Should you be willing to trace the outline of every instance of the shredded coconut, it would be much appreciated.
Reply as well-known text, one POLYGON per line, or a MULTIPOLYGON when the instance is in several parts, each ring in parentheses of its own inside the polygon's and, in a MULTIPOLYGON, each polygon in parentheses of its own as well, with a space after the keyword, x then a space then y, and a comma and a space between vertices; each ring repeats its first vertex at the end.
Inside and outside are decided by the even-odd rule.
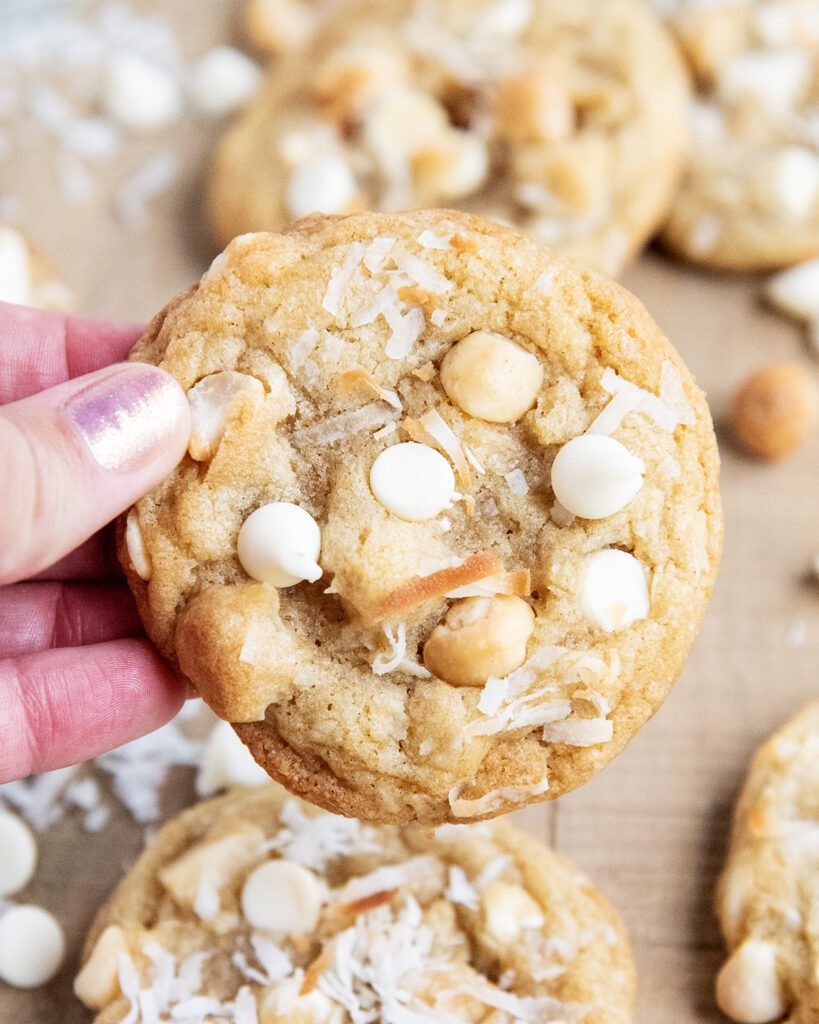
POLYGON ((395 237, 378 236, 369 243, 366 249, 363 259, 363 263, 367 270, 374 274, 378 272, 382 267, 390 253, 396 241, 395 237))
POLYGON ((345 291, 348 287, 357 267, 362 261, 365 250, 364 244, 360 242, 354 242, 350 247, 342 263, 333 270, 322 303, 323 308, 339 321, 341 310, 341 301, 345 291))
POLYGON ((429 229, 425 229, 418 237, 418 241, 421 246, 428 249, 435 249, 442 250, 451 249, 450 240, 441 237, 437 235, 429 229))
POLYGON ((570 746, 585 747, 607 742, 613 738, 613 723, 605 718, 598 718, 586 719, 571 717, 544 725, 542 736, 543 741, 549 743, 562 743, 570 746))
POLYGON ((295 339, 289 344, 289 357, 292 369, 298 369, 312 353, 316 346, 320 336, 320 332, 314 328, 309 328, 304 331, 295 339))
POLYGON ((310 425, 293 432, 291 439, 296 446, 305 446, 315 444, 331 444, 350 435, 384 426, 386 422, 393 420, 397 414, 395 409, 380 403, 370 403, 357 409, 341 413, 310 425))
POLYGON ((443 325, 446 319, 446 311, 442 309, 435 309, 430 315, 430 322, 435 326, 439 327, 443 325))
POLYGON ((456 865, 449 865, 449 883, 444 895, 450 902, 462 905, 474 911, 478 911, 478 895, 475 889, 471 884, 462 868, 456 865))
POLYGON ((393 671, 399 667, 405 656, 406 650, 406 623, 400 622, 394 635, 391 627, 384 625, 383 631, 391 647, 391 653, 388 659, 382 654, 377 655, 372 664, 372 670, 374 674, 380 676, 393 671))
POLYGON ((524 474, 520 469, 516 468, 503 476, 511 492, 515 495, 524 495, 529 493, 529 487, 524 474))
MULTIPOLYGON (((462 787, 456 786, 449 792, 449 803, 453 814, 460 818, 470 818, 494 811, 511 802, 518 802, 541 794, 549 790, 549 779, 545 778, 539 782, 514 786, 502 787, 477 798, 471 799, 461 798, 460 793, 462 787)), ((534 1020, 538 1018, 527 1017, 522 1019, 534 1020)))
POLYGON ((660 400, 675 414, 678 424, 691 425, 696 422, 696 416, 685 394, 681 376, 678 369, 668 360, 664 360, 661 369, 660 392, 660 400))
POLYGON ((354 854, 378 852, 380 847, 364 833, 364 828, 358 820, 323 813, 314 817, 308 817, 295 800, 288 800, 282 808, 280 815, 280 828, 276 836, 263 846, 265 850, 274 850, 284 857, 312 870, 323 871, 329 862, 343 856, 349 856, 354 854))
POLYGON ((453 289, 453 283, 424 261, 404 250, 397 250, 393 257, 398 268, 423 289, 434 294, 443 294, 453 289))
POLYGON ((385 346, 385 353, 388 358, 399 359, 406 357, 414 344, 422 334, 424 327, 424 316, 422 310, 414 306, 403 316, 397 306, 387 306, 383 312, 392 332, 385 346))

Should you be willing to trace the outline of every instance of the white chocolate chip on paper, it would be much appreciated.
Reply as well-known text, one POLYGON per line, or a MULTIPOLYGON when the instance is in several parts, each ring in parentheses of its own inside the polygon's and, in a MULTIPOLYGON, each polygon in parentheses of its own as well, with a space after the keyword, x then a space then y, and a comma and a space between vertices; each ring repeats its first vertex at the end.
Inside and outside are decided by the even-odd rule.
POLYGON ((65 954, 65 941, 62 927, 53 915, 44 909, 33 905, 19 905, 9 909, 0 918, 0 979, 17 988, 34 988, 44 985, 55 976, 62 966, 65 954))
POLYGON ((37 862, 37 845, 33 833, 21 818, 8 811, 0 811, 0 897, 12 895, 23 889, 32 878, 37 862))

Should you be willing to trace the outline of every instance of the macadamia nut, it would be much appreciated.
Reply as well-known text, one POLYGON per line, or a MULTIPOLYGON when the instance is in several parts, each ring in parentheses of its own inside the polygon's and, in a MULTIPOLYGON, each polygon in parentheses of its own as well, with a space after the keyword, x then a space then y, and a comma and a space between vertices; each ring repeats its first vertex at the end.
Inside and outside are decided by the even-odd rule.
POLYGON ((442 385, 451 401, 469 415, 492 422, 515 422, 533 405, 542 384, 543 370, 537 358, 504 336, 487 331, 478 331, 460 340, 448 351, 441 364, 440 376, 442 385))
POLYGON ((450 608, 444 623, 435 628, 424 647, 423 654, 425 667, 440 679, 457 686, 483 686, 490 677, 503 677, 518 668, 526 659, 526 647, 534 629, 534 612, 523 599, 512 596, 498 595, 493 597, 470 597, 458 601, 450 608))
POLYGON ((733 954, 720 971, 716 983, 716 997, 719 1007, 725 1014, 741 1024, 767 1024, 782 1017, 786 1010, 776 967, 776 948, 768 942, 757 940, 747 940, 733 954))
POLYGON ((751 374, 737 391, 731 407, 730 420, 736 439, 754 454, 767 461, 776 461, 796 450, 806 439, 815 426, 819 412, 819 390, 813 375, 808 369, 796 364, 782 363, 763 367, 751 374))

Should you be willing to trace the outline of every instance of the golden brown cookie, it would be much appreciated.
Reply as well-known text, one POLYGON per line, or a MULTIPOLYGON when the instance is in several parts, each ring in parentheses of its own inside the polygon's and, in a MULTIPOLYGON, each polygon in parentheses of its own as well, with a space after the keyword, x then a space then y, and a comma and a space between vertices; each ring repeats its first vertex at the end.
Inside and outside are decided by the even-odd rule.
POLYGON ((579 786, 616 755, 663 700, 685 660, 712 587, 722 543, 717 451, 706 401, 680 359, 638 301, 611 281, 564 261, 511 230, 463 213, 422 212, 306 219, 284 234, 239 237, 218 257, 197 288, 173 301, 154 321, 132 355, 169 370, 188 393, 194 423, 189 454, 166 481, 134 506, 121 533, 120 554, 149 635, 221 717, 232 722, 261 764, 292 791, 330 810, 371 820, 440 822, 492 816, 579 786))
MULTIPOLYGON (((327 5, 321 18, 315 6, 274 0, 271 24, 282 27, 310 22, 310 40, 290 62, 276 63, 258 99, 221 143, 211 178, 208 203, 214 231, 222 243, 245 231, 274 230, 315 211, 334 215, 364 209, 390 210, 451 205, 513 225, 562 253, 616 274, 660 225, 671 201, 687 143, 686 113, 689 91, 686 73, 669 33, 641 0, 440 0, 436 3, 391 1, 375 5, 358 0, 327 5)), ((252 13, 271 5, 253 4, 252 13)))
POLYGON ((76 993, 97 1013, 96 1024, 118 1024, 126 1020, 225 1020, 271 1024, 345 1024, 352 1021, 400 1021, 408 1024, 465 1021, 595 1024, 629 1024, 634 995, 634 970, 624 926, 611 906, 572 864, 506 823, 438 829, 435 837, 417 827, 374 827, 315 811, 271 785, 260 790, 238 790, 189 810, 161 830, 98 915, 86 943, 84 965, 76 980, 76 993))
POLYGON ((16 228, 0 223, 0 301, 52 310, 69 311, 73 308, 73 297, 66 285, 62 283, 40 254, 16 228))
POLYGON ((748 0, 703 4, 694 0, 658 0, 656 6, 666 10, 695 76, 699 95, 692 109, 693 144, 689 163, 662 236, 665 245, 687 258, 710 266, 733 269, 758 269, 789 265, 819 255, 819 8, 814 0, 748 0))
POLYGON ((819 702, 809 706, 775 734, 756 753, 735 811, 730 849, 719 886, 718 911, 730 956, 717 978, 717 999, 722 1011, 735 1020, 755 1024, 783 1019, 791 1024, 809 1024, 815 1020, 819 1003, 819 738, 819 702))

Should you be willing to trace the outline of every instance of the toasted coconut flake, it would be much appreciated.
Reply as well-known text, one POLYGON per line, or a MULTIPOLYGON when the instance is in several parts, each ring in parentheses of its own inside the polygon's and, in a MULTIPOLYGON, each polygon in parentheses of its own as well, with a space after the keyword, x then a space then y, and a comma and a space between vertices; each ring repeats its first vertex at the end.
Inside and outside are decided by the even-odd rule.
POLYGON ((382 388, 373 377, 361 367, 345 372, 339 379, 339 390, 340 394, 346 394, 362 384, 384 401, 400 412, 402 408, 402 404, 396 392, 382 388))
POLYGON ((367 247, 362 261, 367 270, 374 274, 378 272, 382 267, 392 248, 396 241, 395 237, 377 236, 367 247))
POLYGON ((310 444, 330 444, 356 433, 382 426, 396 415, 395 410, 380 403, 370 403, 360 408, 333 416, 293 432, 291 440, 297 447, 310 444))
POLYGON ((323 308, 329 312, 337 320, 341 311, 341 300, 352 278, 356 268, 360 264, 365 252, 365 245, 360 242, 354 242, 350 247, 342 263, 333 270, 322 303, 323 308))
POLYGON ((522 801, 541 794, 547 792, 549 788, 548 778, 544 778, 538 782, 498 788, 480 797, 472 799, 460 798, 461 786, 457 786, 451 789, 448 796, 450 807, 454 816, 460 818, 473 818, 497 810, 508 803, 522 801))
POLYGON ((427 382, 433 379, 437 372, 433 362, 427 362, 411 371, 411 374, 421 381, 427 382))
POLYGON ((403 285, 397 289, 397 293, 398 299, 411 305, 420 307, 428 311, 434 310, 437 306, 438 299, 436 294, 423 288, 419 284, 403 285))
POLYGON ((449 592, 444 596, 453 599, 475 596, 513 595, 522 597, 527 596, 531 593, 530 574, 528 570, 500 573, 461 587, 449 592))
POLYGON ((418 237, 418 241, 421 246, 428 249, 446 250, 452 248, 448 239, 445 239, 437 235, 429 229, 425 229, 418 237))
POLYGON ((661 368, 660 391, 660 399, 675 415, 679 424, 686 425, 693 425, 696 421, 696 416, 685 394, 681 376, 678 370, 669 360, 665 360, 661 368))
POLYGON ((556 687, 550 686, 527 693, 527 688, 537 681, 539 674, 549 668, 567 652, 566 647, 546 645, 537 649, 525 663, 504 678, 491 677, 484 686, 477 709, 489 717, 478 719, 467 724, 463 731, 464 738, 469 739, 483 735, 493 735, 506 729, 543 724, 558 717, 565 717, 572 711, 569 701, 541 700, 554 694, 556 687))
POLYGON ((397 429, 397 424, 393 422, 388 424, 373 433, 373 438, 380 441, 394 433, 397 429))
POLYGON ((545 724, 542 733, 542 742, 564 744, 569 746, 584 747, 600 744, 610 741, 613 735, 613 723, 605 718, 595 718, 589 719, 569 717, 563 720, 545 724))
POLYGON ((508 678, 490 677, 482 690, 478 705, 478 709, 486 715, 491 716, 496 713, 507 699, 509 687, 508 678))
POLYGON ((331 941, 321 952, 306 970, 299 991, 299 997, 306 996, 316 989, 321 976, 333 963, 335 955, 335 945, 331 941))
POLYGON ((450 246, 459 252, 477 252, 479 248, 477 240, 466 236, 460 233, 454 233, 450 239, 450 246))
POLYGON ((309 328, 300 334, 298 338, 292 341, 289 346, 289 353, 291 366, 295 369, 298 369, 312 352, 318 342, 320 336, 320 332, 313 328, 309 328))
POLYGON ((625 416, 639 405, 639 396, 636 390, 624 390, 615 395, 602 410, 587 429, 586 433, 606 435, 611 435, 620 425, 625 416))
POLYGON ((360 308, 350 319, 350 326, 357 327, 368 325, 374 322, 391 307, 396 307, 400 299, 397 291, 392 283, 388 282, 376 293, 371 303, 360 308))
POLYGON ((379 891, 346 903, 338 904, 335 909, 342 914, 353 916, 368 912, 390 903, 399 890, 396 887, 379 891))
POLYGON ((471 476, 468 463, 461 442, 446 422, 435 409, 430 409, 417 420, 406 418, 401 426, 413 440, 428 444, 430 439, 447 455, 453 464, 464 488, 468 490, 471 485, 471 476))
POLYGON ((378 608, 377 621, 395 619, 403 613, 428 601, 442 598, 449 592, 459 587, 496 574, 503 570, 496 556, 492 552, 484 551, 469 556, 459 565, 445 568, 427 575, 416 575, 386 595, 378 608))
POLYGON ((387 306, 383 313, 393 333, 386 343, 385 353, 389 359, 400 359, 406 357, 413 345, 422 334, 424 327, 424 316, 422 311, 416 307, 411 308, 406 315, 402 315, 397 305, 387 306))

